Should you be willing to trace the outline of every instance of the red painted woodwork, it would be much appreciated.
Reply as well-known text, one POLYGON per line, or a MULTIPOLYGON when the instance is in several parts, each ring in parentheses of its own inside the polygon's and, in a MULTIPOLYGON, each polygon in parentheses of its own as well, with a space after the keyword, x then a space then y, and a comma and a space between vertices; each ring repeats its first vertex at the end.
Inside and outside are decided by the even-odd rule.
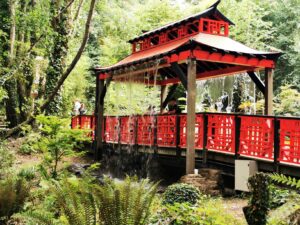
POLYGON ((157 116, 157 146, 162 147, 176 147, 176 143, 177 127, 176 129, 177 121, 177 116, 175 115, 160 115, 162 116, 157 116))
POLYGON ((273 151, 274 135, 274 118, 261 117, 245 116, 240 116, 241 120, 240 137, 239 154, 244 156, 248 156, 266 159, 273 159, 274 157, 273 151))
POLYGON ((121 125, 120 128, 120 142, 121 144, 125 144, 134 145, 136 142, 135 137, 136 139, 136 117, 131 116, 127 116, 125 117, 121 117, 120 120, 121 125))
POLYGON ((229 25, 227 22, 214 20, 202 18, 201 17, 200 22, 199 31, 205 33, 219 35, 224 36, 228 36, 229 34, 229 25))
MULTIPOLYGON (((203 149, 203 115, 201 114, 197 114, 195 120, 196 120, 195 129, 195 148, 198 149, 203 149)), ((186 148, 186 142, 187 136, 186 138, 187 126, 187 119, 186 115, 180 115, 180 136, 179 147, 184 148, 186 148)))
MULTIPOLYGON (((300 119, 296 118, 278 118, 280 128, 276 130, 274 126, 275 117, 239 116, 240 122, 239 139, 238 154, 245 157, 260 159, 274 160, 274 132, 278 132, 279 137, 279 141, 276 142, 278 147, 278 157, 277 161, 281 163, 288 163, 300 165, 300 119)), ((109 143, 134 144, 149 146, 154 146, 154 138, 156 129, 157 142, 157 146, 162 147, 176 147, 177 142, 176 138, 179 132, 178 148, 186 148, 186 115, 159 115, 156 116, 120 117, 122 118, 108 116, 104 118, 103 129, 103 140, 109 143), (176 117, 179 117, 179 130, 176 130, 177 126, 176 117)), ((195 149, 203 149, 203 139, 206 134, 207 140, 206 148, 210 151, 216 151, 222 153, 234 154, 235 150, 236 116, 229 114, 210 114, 208 116, 207 134, 203 132, 204 128, 203 123, 204 114, 196 114, 195 145, 195 149)), ((89 130, 95 128, 95 116, 85 115, 72 117, 71 128, 89 130)), ((92 133, 88 135, 94 138, 92 133)))
MULTIPOLYGON (((255 71, 256 69, 255 67, 237 66, 233 66, 235 67, 231 67, 223 69, 219 69, 211 71, 200 73, 197 74, 196 77, 197 80, 220 76, 221 73, 223 77, 224 76, 235 74, 238 73, 243 73, 249 71, 255 71)), ((172 78, 167 80, 159 81, 156 83, 159 85, 164 85, 171 84, 180 83, 180 80, 177 78, 172 78)))
POLYGON ((73 116, 71 122, 71 128, 74 129, 78 129, 79 128, 80 129, 81 128, 80 121, 80 117, 78 116, 73 116))
POLYGON ((113 117, 107 116, 105 122, 105 131, 104 135, 106 143, 107 142, 114 143, 118 143, 119 141, 119 118, 117 117, 113 117))
POLYGON ((286 119, 279 119, 280 123, 280 127, 279 136, 280 140, 279 149, 279 161, 284 162, 296 164, 300 164, 300 120, 286 119))
POLYGON ((137 125, 138 123, 137 130, 137 144, 140 145, 144 145, 153 146, 154 144, 154 137, 155 121, 155 117, 153 116, 141 116, 137 117, 137 125))
POLYGON ((234 153, 235 151, 235 116, 231 115, 225 115, 227 114, 222 115, 218 114, 209 114, 208 116, 207 139, 207 143, 206 148, 209 150, 224 152, 229 153, 234 153))

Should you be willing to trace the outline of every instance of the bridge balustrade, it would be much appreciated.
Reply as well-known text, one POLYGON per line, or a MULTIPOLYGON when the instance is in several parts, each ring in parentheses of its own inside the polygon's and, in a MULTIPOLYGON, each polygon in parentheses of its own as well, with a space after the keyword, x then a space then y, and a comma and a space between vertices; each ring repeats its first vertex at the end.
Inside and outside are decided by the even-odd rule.
POLYGON ((137 118, 133 116, 124 116, 120 118, 120 125, 121 123, 120 130, 120 142, 121 144, 125 144, 134 145, 136 142, 136 120, 137 118))
MULTIPOLYGON (((271 161, 279 163, 300 165, 300 118, 295 118, 241 115, 210 113, 201 113, 196 114, 195 135, 195 147, 197 150, 208 149, 208 155, 211 151, 228 154, 233 154, 237 157, 253 158, 271 161)), ((117 143, 133 145, 166 147, 186 149, 186 128, 187 120, 186 115, 182 115, 132 116, 117 117, 109 116, 105 117, 103 129, 103 140, 109 143, 117 143)), ((71 125, 72 129, 95 129, 95 117, 86 115, 88 116, 73 116, 71 125)))
POLYGON ((229 115, 225 114, 221 115, 217 114, 209 114, 208 116, 207 137, 207 143, 206 147, 208 150, 234 154, 235 152, 235 116, 233 115, 229 115))
POLYGON ((160 115, 158 116, 157 117, 157 146, 162 147, 176 147, 177 145, 176 140, 177 142, 177 115, 160 115))
MULTIPOLYGON (((203 125, 204 123, 203 114, 196 114, 196 116, 195 121, 196 119, 195 126, 195 148, 198 149, 203 149, 203 125)), ((187 136, 186 138, 187 128, 187 116, 185 115, 181 115, 179 116, 180 120, 180 136, 179 147, 184 148, 188 147, 187 146, 186 143, 187 136)))
POLYGON ((254 157, 272 160, 274 159, 273 142, 274 144, 274 118, 263 117, 249 116, 240 116, 241 120, 239 148, 239 155, 254 157))
POLYGON ((72 117, 72 120, 71 125, 72 129, 94 129, 95 125, 95 120, 94 116, 90 115, 80 115, 72 117))
POLYGON ((114 143, 118 143, 119 141, 119 128, 120 130, 119 118, 117 117, 107 116, 105 120, 105 127, 104 138, 106 142, 114 143))
POLYGON ((284 162, 296 164, 300 164, 300 120, 290 119, 286 119, 280 118, 279 120, 280 124, 279 147, 279 161, 284 162))
POLYGON ((140 145, 153 146, 154 144, 154 133, 155 129, 156 119, 154 116, 150 116, 138 116, 137 119, 137 144, 140 145))

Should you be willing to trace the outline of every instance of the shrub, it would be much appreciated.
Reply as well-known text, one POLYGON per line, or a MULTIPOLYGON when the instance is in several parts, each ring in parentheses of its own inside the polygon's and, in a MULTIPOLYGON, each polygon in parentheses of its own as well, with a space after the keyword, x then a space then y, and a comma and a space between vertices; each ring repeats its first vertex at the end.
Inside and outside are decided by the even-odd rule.
POLYGON ((10 170, 13 164, 14 158, 13 154, 7 149, 5 143, 0 143, 0 179, 10 170))
POLYGON ((270 185, 270 209, 274 209, 279 207, 287 202, 291 197, 292 193, 291 191, 279 188, 274 185, 270 185))
POLYGON ((15 213, 20 211, 23 207, 26 199, 29 195, 29 192, 30 188, 27 182, 22 179, 17 179, 9 178, 0 182, 0 221, 5 221, 9 220, 11 216, 15 213))
POLYGON ((62 163, 64 156, 70 156, 79 155, 73 150, 78 144, 91 139, 87 137, 85 132, 80 130, 71 130, 69 127, 69 120, 65 120, 58 117, 52 116, 48 116, 40 115, 36 117, 39 124, 39 128, 42 134, 42 137, 40 141, 40 145, 45 149, 44 156, 44 166, 50 169, 51 177, 56 179, 58 175, 58 166, 61 161, 62 163))
POLYGON ((267 215, 269 210, 270 202, 270 179, 268 175, 263 173, 257 173, 257 174, 249 178, 248 182, 249 182, 251 193, 251 195, 248 206, 244 207, 244 213, 247 221, 249 225, 265 225, 267 221, 267 215))
POLYGON ((28 133, 23 143, 19 149, 18 151, 20 154, 29 155, 33 153, 37 153, 38 152, 41 150, 39 145, 41 137, 42 136, 38 133, 32 131, 28 133))
POLYGON ((218 225, 233 224, 238 225, 242 223, 231 215, 226 212, 222 206, 222 203, 217 199, 210 199, 206 198, 201 203, 194 205, 187 203, 175 203, 171 206, 170 204, 162 206, 162 208, 155 213, 150 220, 150 225, 170 225, 168 224, 177 225, 187 225, 185 224, 200 225, 209 224, 218 225))
POLYGON ((22 220, 27 224, 37 224, 41 225, 46 224, 91 225, 100 224, 119 225, 136 224, 141 225, 148 224, 148 219, 150 215, 150 208, 156 192, 157 184, 152 184, 147 180, 137 181, 137 179, 128 177, 122 182, 107 179, 104 185, 100 186, 94 183, 91 177, 87 176, 83 178, 63 178, 59 181, 53 180, 47 182, 47 189, 44 202, 38 208, 32 208, 17 217, 22 220), (49 205, 49 198, 52 200, 49 205))
POLYGON ((150 209, 151 205, 156 193, 157 184, 153 184, 146 180, 142 180, 138 183, 136 178, 127 177, 123 182, 118 182, 106 180, 105 186, 98 187, 96 190, 96 199, 97 205, 99 209, 99 217, 103 224, 118 225, 137 224, 141 225, 148 224, 148 220, 150 215, 150 209))
POLYGON ((178 184, 174 184, 168 187, 163 195, 163 204, 167 204, 182 203, 187 202, 191 204, 195 204, 200 198, 200 194, 199 190, 191 185, 182 183, 178 184))
POLYGON ((36 172, 37 172, 35 168, 36 167, 29 167, 27 168, 22 168, 18 173, 18 177, 22 178, 28 181, 33 180, 35 177, 36 179, 36 172))

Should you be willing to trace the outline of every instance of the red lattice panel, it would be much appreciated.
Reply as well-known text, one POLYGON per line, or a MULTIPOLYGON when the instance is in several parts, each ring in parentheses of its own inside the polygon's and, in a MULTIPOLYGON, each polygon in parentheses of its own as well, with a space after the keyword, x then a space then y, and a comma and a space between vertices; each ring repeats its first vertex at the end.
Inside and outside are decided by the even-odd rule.
POLYGON ((119 139, 119 121, 118 117, 106 117, 105 124, 105 138, 106 142, 117 143, 118 143, 119 139))
POLYGON ((175 115, 167 115, 163 116, 157 116, 157 145, 161 147, 176 147, 176 136, 177 132, 176 125, 177 116, 175 115))
POLYGON ((80 128, 80 121, 79 116, 74 116, 73 118, 72 116, 71 127, 72 129, 76 129, 80 128))
POLYGON ((259 117, 241 116, 240 141, 239 150, 239 154, 242 155, 256 157, 266 159, 273 159, 274 155, 273 153, 274 133, 274 119, 272 118, 259 117))
POLYGON ((155 121, 155 117, 151 116, 139 116, 137 119, 137 125, 138 123, 137 130, 137 143, 140 145, 154 145, 154 133, 155 121))
MULTIPOLYGON (((197 115, 196 114, 195 133, 195 148, 198 149, 203 149, 203 115, 201 114, 197 115)), ((187 126, 187 119, 186 115, 181 115, 180 118, 180 139, 179 146, 182 148, 186 148, 186 142, 187 136, 186 138, 187 126)))
POLYGON ((208 117, 208 125, 207 130, 208 128, 207 139, 207 144, 206 148, 209 150, 224 152, 230 153, 234 153, 235 151, 235 116, 229 115, 217 115, 209 114, 208 117))
POLYGON ((279 119, 280 123, 280 130, 279 134, 280 140, 279 157, 279 161, 291 163, 300 164, 300 120, 288 119, 279 119))
POLYGON ((120 129, 120 142, 123 144, 128 144, 132 145, 135 144, 135 137, 136 131, 135 133, 136 127, 136 117, 133 117, 128 116, 124 117, 121 117, 120 120, 121 124, 120 129))
POLYGON ((91 124, 92 126, 92 118, 91 116, 87 116, 83 115, 81 116, 80 117, 81 122, 80 124, 80 128, 83 129, 90 129, 92 128, 91 124))

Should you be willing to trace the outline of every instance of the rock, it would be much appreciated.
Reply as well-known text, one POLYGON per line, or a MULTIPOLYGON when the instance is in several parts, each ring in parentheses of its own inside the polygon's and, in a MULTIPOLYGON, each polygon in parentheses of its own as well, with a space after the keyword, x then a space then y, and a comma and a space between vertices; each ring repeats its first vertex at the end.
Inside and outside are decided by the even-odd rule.
POLYGON ((199 189, 200 193, 207 194, 213 196, 220 195, 222 192, 222 177, 221 172, 220 170, 210 169, 201 169, 198 174, 191 174, 181 177, 180 182, 182 183, 186 183, 194 186, 199 189))
POLYGON ((90 164, 85 164, 75 163, 73 164, 68 167, 68 171, 76 175, 77 176, 82 176, 85 170, 89 167, 90 167, 90 164))

